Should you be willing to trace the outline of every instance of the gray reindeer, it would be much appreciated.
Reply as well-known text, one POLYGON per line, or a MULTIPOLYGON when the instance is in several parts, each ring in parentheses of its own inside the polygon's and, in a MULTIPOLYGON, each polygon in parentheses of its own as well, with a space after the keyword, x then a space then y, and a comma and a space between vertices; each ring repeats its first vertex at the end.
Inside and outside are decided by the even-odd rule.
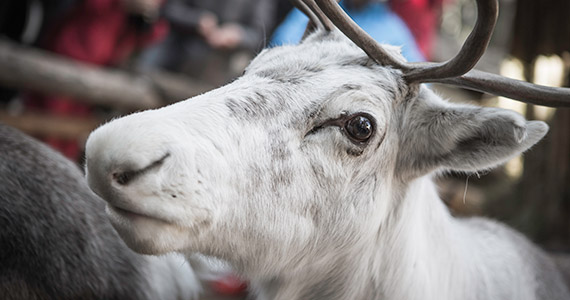
POLYGON ((0 124, 0 299, 41 299, 158 299, 184 300, 196 299, 200 287, 192 270, 182 257, 174 255, 155 257, 139 255, 128 248, 114 230, 104 212, 105 203, 89 189, 83 174, 77 166, 43 144, 8 126, 0 124))
POLYGON ((87 142, 87 176, 90 187, 107 201, 107 213, 114 227, 131 248, 141 253, 198 252, 227 260, 248 280, 257 299, 394 299, 451 300, 570 299, 570 294, 552 260, 520 234, 496 222, 482 218, 454 218, 439 197, 431 176, 446 170, 473 172, 489 169, 530 148, 548 132, 546 123, 526 120, 512 111, 447 103, 428 89, 422 82, 442 82, 542 104, 569 105, 569 90, 543 87, 470 70, 484 52, 495 24, 498 8, 495 0, 478 0, 479 18, 474 30, 457 56, 444 63, 407 64, 395 46, 379 45, 351 21, 333 0, 309 0, 296 3, 312 20, 313 31, 300 44, 264 50, 251 62, 243 76, 230 84, 197 97, 156 110, 136 113, 113 121, 93 131, 87 142))

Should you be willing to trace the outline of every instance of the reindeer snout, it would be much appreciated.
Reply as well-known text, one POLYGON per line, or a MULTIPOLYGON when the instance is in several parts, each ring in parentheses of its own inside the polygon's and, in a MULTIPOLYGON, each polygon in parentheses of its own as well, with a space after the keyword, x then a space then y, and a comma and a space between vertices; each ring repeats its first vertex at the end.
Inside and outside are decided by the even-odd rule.
POLYGON ((109 202, 121 201, 125 194, 132 190, 135 185, 147 187, 153 186, 159 182, 161 171, 166 163, 174 156, 168 147, 171 143, 170 136, 166 135, 163 130, 147 130, 140 132, 143 124, 128 122, 134 115, 123 119, 115 120, 97 129, 89 136, 86 146, 86 174, 89 185, 94 192, 109 202), (149 139, 141 138, 142 134, 149 139))
POLYGON ((136 184, 147 185, 146 181, 150 180, 154 182, 153 175, 159 174, 163 166, 171 157, 170 151, 160 155, 153 155, 149 157, 159 157, 143 160, 140 156, 137 160, 135 156, 127 157, 123 154, 118 156, 116 152, 100 153, 93 153, 89 152, 87 157, 86 172, 87 180, 89 185, 93 191, 104 199, 112 202, 116 198, 122 198, 122 194, 130 187, 136 184))

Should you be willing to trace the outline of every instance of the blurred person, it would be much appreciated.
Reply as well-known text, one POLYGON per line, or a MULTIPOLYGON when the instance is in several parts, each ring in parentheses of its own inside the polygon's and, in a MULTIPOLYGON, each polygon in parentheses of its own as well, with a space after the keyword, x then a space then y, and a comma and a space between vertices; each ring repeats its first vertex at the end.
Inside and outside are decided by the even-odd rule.
POLYGON ((134 51, 165 35, 168 27, 166 22, 158 20, 158 13, 162 0, 83 0, 78 2, 57 20, 54 20, 44 33, 40 39, 39 46, 55 53, 88 63, 99 65, 115 65, 122 61, 134 51))
MULTIPOLYGON (((344 0, 339 3, 349 16, 373 38, 379 42, 403 47, 402 48, 402 54, 410 61, 425 61, 425 57, 419 49, 417 44, 412 34, 403 20, 396 14, 391 9, 387 1, 369 0, 344 0)), ((297 9, 294 9, 285 19, 281 25, 274 32, 270 45, 274 46, 278 45, 299 43, 303 35, 309 18, 297 9)))
MULTIPOLYGON (((168 28, 167 23, 158 19, 158 13, 162 0, 79 0, 44 29, 38 41, 38 45, 42 48, 60 55, 79 61, 95 65, 106 66, 116 65, 124 60, 133 52, 164 36, 168 28)), ((88 116, 92 110, 91 106, 65 96, 30 93, 23 97, 26 108, 60 116, 88 116)), ((69 158, 77 161, 81 154, 81 148, 77 140, 64 140, 52 137, 43 137, 44 141, 61 152, 69 158)))
POLYGON ((144 69, 161 69, 173 72, 183 72, 193 77, 215 84, 222 84, 241 73, 251 57, 265 45, 266 35, 273 27, 277 0, 168 0, 161 11, 161 15, 170 23, 171 29, 167 38, 161 43, 144 52, 140 57, 139 66, 144 69))
POLYGON ((407 25, 413 35, 420 50, 425 58, 430 58, 434 41, 436 37, 442 10, 444 0, 391 0, 389 3, 392 10, 400 16, 407 25))

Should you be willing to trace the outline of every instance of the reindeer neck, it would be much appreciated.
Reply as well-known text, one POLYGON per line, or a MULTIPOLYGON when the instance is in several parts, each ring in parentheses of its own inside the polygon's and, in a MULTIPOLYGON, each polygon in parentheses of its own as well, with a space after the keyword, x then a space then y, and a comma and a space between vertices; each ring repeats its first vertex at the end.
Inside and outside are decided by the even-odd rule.
POLYGON ((468 238, 464 227, 460 221, 452 217, 437 193, 435 184, 426 176, 415 180, 401 189, 400 199, 396 198, 394 208, 381 229, 378 242, 377 262, 378 280, 386 299, 459 299, 454 296, 463 294, 467 278, 461 278, 471 270, 469 255, 471 250, 459 241, 468 238), (450 286, 449 282, 454 282, 454 286, 450 286), (451 294, 441 294, 447 292, 451 294))
POLYGON ((306 265, 301 269, 280 276, 267 281, 259 282, 254 283, 254 287, 259 291, 257 300, 299 300, 303 299, 318 300, 371 299, 382 299, 379 288, 374 286, 370 270, 371 263, 366 256, 360 256, 359 253, 353 253, 349 256, 348 254, 338 257, 334 257, 325 262, 326 258, 306 265))
POLYGON ((302 267, 298 270, 267 281, 254 283, 260 288, 260 299, 386 299, 429 299, 425 295, 438 294, 439 282, 462 275, 456 273, 457 268, 462 268, 463 260, 456 259, 465 249, 450 247, 459 234, 452 223, 456 222, 438 196, 434 185, 429 178, 421 178, 399 190, 394 197, 394 205, 385 222, 377 224, 374 229, 368 231, 368 236, 348 248, 336 249, 328 249, 301 263, 302 267))

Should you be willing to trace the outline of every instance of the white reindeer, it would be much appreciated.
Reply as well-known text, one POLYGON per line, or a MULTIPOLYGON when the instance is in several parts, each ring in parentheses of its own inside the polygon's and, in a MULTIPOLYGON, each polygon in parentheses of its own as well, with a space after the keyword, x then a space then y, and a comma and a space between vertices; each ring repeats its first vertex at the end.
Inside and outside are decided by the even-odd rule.
POLYGON ((0 124, 0 298, 5 300, 18 299, 26 300, 41 299, 115 299, 184 300, 197 299, 200 286, 192 270, 180 255, 171 254, 161 257, 139 255, 127 247, 113 229, 104 213, 104 202, 89 189, 79 168, 48 147, 7 126, 0 124))
MULTIPOLYGON (((528 121, 512 111, 447 103, 419 82, 440 81, 515 97, 528 97, 535 102, 563 103, 568 90, 546 90, 540 95, 532 94, 538 87, 517 83, 516 88, 500 88, 514 83, 502 78, 498 86, 473 72, 455 78, 469 70, 485 48, 489 37, 470 39, 458 57, 444 65, 430 64, 411 69, 394 47, 367 44, 367 39, 344 17, 338 19, 336 2, 322 0, 318 9, 311 0, 300 7, 321 19, 313 22, 322 28, 298 45, 266 49, 253 60, 242 77, 228 85, 189 100, 160 109, 138 113, 110 122, 93 132, 87 142, 87 176, 90 187, 108 202, 107 212, 115 228, 130 247, 140 253, 197 252, 227 260, 252 284, 252 291, 260 299, 481 299, 570 299, 570 295, 555 266, 545 254, 517 232, 485 218, 453 218, 440 199, 431 178, 436 173, 448 170, 471 172, 491 168, 528 149, 546 134, 548 127, 541 121, 528 121), (335 30, 322 30, 333 27, 329 18, 371 56, 335 30)), ((483 12, 495 1, 482 1, 483 12)), ((473 35, 481 35, 480 22, 473 35)))

